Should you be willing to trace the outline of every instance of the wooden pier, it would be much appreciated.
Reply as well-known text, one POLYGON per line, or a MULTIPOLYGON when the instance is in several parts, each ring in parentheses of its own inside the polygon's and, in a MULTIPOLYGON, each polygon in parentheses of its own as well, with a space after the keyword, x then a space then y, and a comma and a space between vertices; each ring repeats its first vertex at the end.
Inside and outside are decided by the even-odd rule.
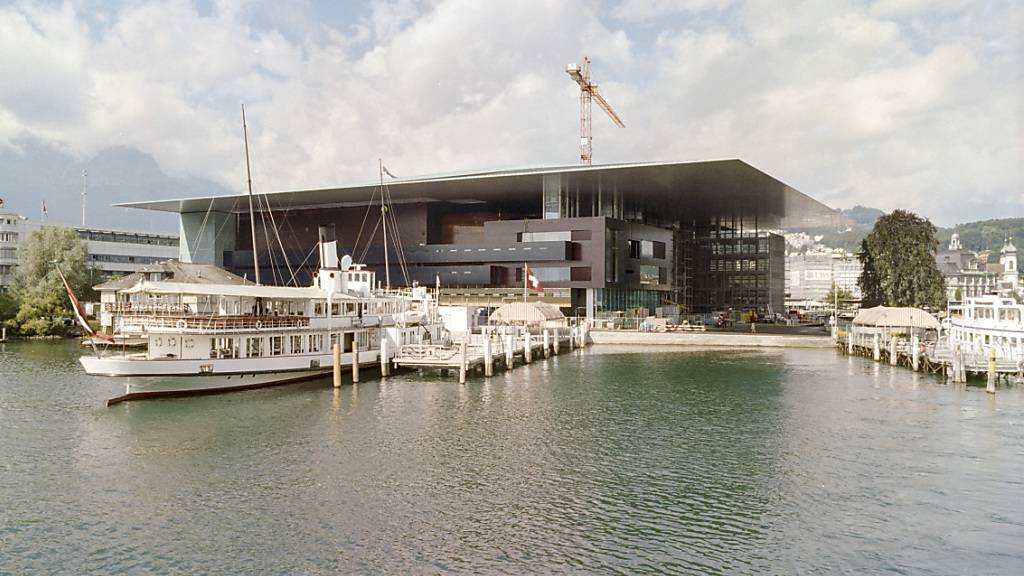
POLYGON ((953 382, 966 382, 969 376, 988 378, 988 392, 995 392, 995 385, 1000 381, 1007 383, 1024 381, 1024 361, 1012 358, 998 357, 994 351, 987 352, 974 350, 954 350, 945 337, 930 341, 923 340, 914 332, 882 330, 855 327, 850 331, 837 331, 835 341, 846 354, 865 357, 894 366, 902 366, 912 370, 941 375, 948 378, 953 382))
POLYGON ((572 326, 531 330, 515 326, 485 326, 480 334, 468 334, 448 345, 436 344, 404 345, 390 363, 396 368, 408 368, 424 370, 458 371, 459 383, 465 383, 468 372, 481 369, 485 376, 493 375, 495 365, 500 365, 506 370, 512 370, 517 364, 529 364, 534 360, 586 345, 588 332, 587 323, 572 326))

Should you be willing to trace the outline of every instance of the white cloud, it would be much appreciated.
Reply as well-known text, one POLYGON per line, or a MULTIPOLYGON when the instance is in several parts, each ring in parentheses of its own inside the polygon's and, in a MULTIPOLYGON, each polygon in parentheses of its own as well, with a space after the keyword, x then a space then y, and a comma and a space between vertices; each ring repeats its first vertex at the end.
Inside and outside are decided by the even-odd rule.
POLYGON ((110 14, 87 14, 72 3, 46 7, 18 3, 0 9, 0 144, 11 146, 23 134, 54 142, 81 157, 113 145, 133 146, 154 156, 168 173, 203 175, 239 191, 245 182, 238 104, 247 103, 256 187, 262 189, 310 187, 373 179, 377 156, 402 175, 523 164, 571 163, 576 159, 577 91, 562 67, 586 53, 593 58, 595 80, 629 127, 621 131, 595 111, 595 159, 599 161, 740 157, 830 204, 910 208, 948 223, 961 218, 1024 214, 1021 90, 1021 9, 1011 3, 989 3, 979 10, 952 0, 933 12, 911 2, 880 1, 874 4, 812 0, 785 5, 759 0, 624 1, 613 8, 611 21, 581 0, 553 3, 536 0, 490 3, 465 0, 399 1, 370 3, 363 17, 344 30, 328 28, 300 11, 287 16, 287 30, 253 24, 251 4, 223 2, 205 16, 190 3, 138 2, 110 14), (699 13, 713 15, 690 22, 666 17, 699 13))

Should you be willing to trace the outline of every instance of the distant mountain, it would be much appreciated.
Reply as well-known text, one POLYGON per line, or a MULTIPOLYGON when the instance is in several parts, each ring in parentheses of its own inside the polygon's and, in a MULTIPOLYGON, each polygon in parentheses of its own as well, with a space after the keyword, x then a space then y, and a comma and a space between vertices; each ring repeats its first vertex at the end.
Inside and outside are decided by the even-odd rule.
POLYGON ((17 149, 0 147, 0 198, 4 199, 6 208, 36 220, 40 218, 42 201, 46 202, 49 222, 81 223, 81 195, 83 184, 82 170, 86 169, 86 222, 91 225, 163 232, 177 232, 177 215, 143 210, 134 210, 111 207, 114 203, 230 193, 223 186, 201 178, 179 178, 166 175, 152 157, 134 148, 118 147, 103 149, 91 158, 80 161, 63 151, 36 140, 26 138, 16 142, 17 149))
POLYGON ((872 227, 879 218, 886 213, 879 209, 857 205, 852 208, 840 210, 841 214, 853 223, 861 226, 872 227))

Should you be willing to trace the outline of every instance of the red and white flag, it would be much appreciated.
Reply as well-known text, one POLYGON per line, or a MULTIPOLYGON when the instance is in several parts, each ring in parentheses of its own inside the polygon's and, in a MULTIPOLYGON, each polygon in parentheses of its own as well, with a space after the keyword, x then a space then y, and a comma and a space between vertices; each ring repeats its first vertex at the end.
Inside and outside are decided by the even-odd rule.
POLYGON ((543 292, 543 287, 534 273, 533 270, 528 267, 528 265, 524 264, 524 273, 525 287, 528 289, 532 289, 539 292, 543 292))
POLYGON ((70 286, 66 277, 63 273, 58 265, 57 269, 72 304, 77 321, 88 335, 109 341, 113 341, 112 337, 104 333, 95 331, 89 324, 85 318, 86 314, 79 301, 70 286))

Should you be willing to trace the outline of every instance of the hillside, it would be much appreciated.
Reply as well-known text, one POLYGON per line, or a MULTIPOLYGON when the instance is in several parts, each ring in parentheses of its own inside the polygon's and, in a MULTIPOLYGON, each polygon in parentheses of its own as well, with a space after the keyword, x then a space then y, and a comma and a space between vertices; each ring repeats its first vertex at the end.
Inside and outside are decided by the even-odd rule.
POLYGON ((947 246, 952 233, 956 232, 960 237, 961 242, 964 248, 975 251, 986 250, 998 250, 1003 246, 1004 240, 1008 236, 1015 239, 1015 244, 1019 247, 1024 246, 1024 218, 1002 218, 959 224, 952 228, 940 228, 937 232, 937 237, 942 247, 947 246))

